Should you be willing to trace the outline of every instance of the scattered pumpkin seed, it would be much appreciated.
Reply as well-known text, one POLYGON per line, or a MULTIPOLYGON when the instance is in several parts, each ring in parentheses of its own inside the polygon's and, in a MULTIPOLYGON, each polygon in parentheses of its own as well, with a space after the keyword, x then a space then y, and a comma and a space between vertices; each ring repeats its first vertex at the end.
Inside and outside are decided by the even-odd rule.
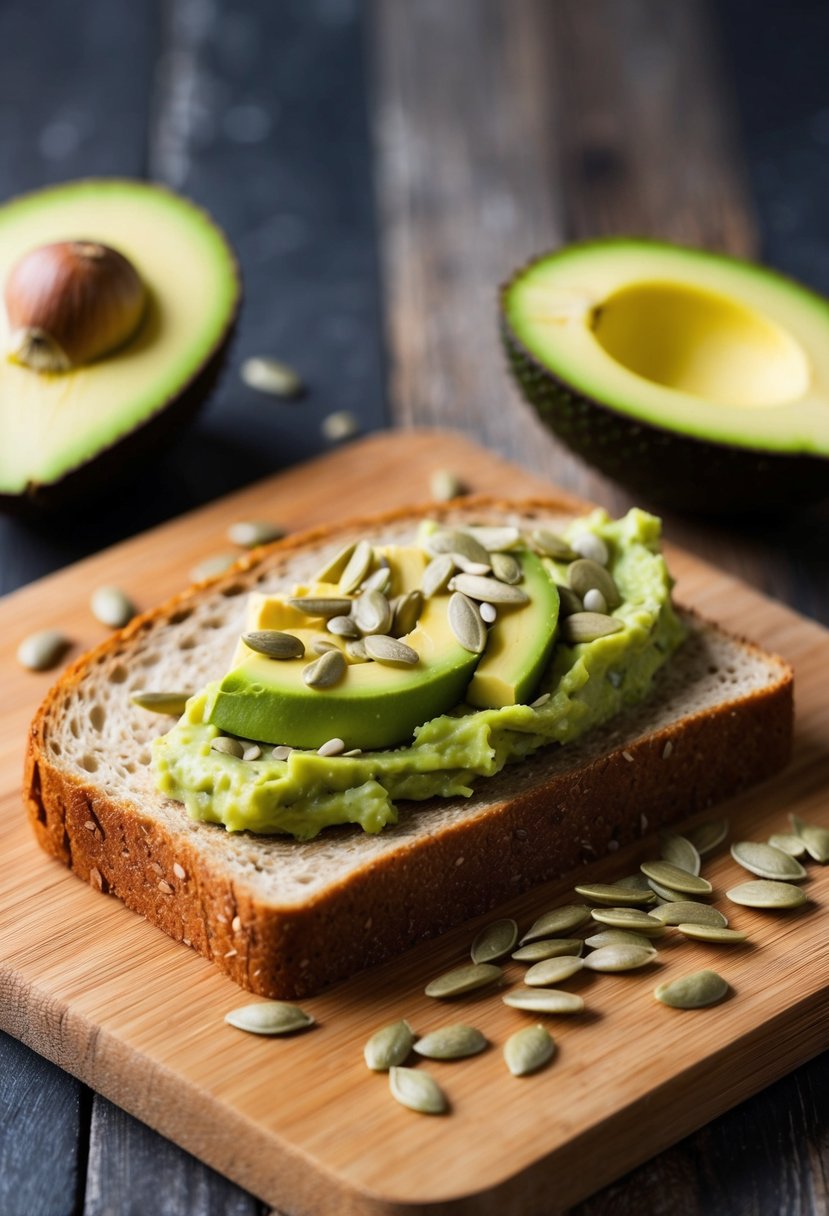
POLYGON ((451 555, 457 569, 466 574, 482 576, 491 574, 491 565, 489 561, 483 562, 472 561, 461 554, 454 553, 451 555))
POLYGON ((341 738, 335 737, 323 743, 317 750, 317 754, 323 757, 329 757, 341 755, 345 750, 345 743, 341 738))
POLYGON ((471 561, 489 566, 489 555, 483 545, 467 532, 462 530, 441 528, 432 533, 427 542, 427 548, 432 555, 445 554, 458 554, 471 561))
POLYGON ((389 602, 385 595, 380 590, 370 590, 360 594, 356 600, 352 609, 354 621, 363 634, 387 634, 391 627, 393 618, 393 612, 389 602))
POLYGON ((227 535, 230 542, 244 548, 253 548, 282 539, 285 535, 285 529, 275 524, 265 521, 250 521, 246 520, 233 523, 228 529, 227 535))
POLYGON ((480 963, 471 963, 453 969, 437 977, 428 984, 425 990, 425 995, 438 999, 449 998, 472 991, 499 981, 503 978, 502 969, 494 964, 480 963))
POLYGON ((585 962, 581 957, 570 955, 562 955, 537 962, 526 971, 524 978, 524 984, 528 987, 548 987, 565 981, 583 969, 585 962))
POLYGON ((225 1015, 225 1022, 237 1028, 254 1034, 265 1035, 278 1035, 290 1033, 309 1027, 314 1024, 314 1018, 296 1005, 280 1001, 265 1001, 242 1006, 225 1015))
POLYGON ((421 581, 422 594, 429 599, 446 588, 455 571, 454 561, 450 553, 443 553, 433 558, 424 569, 421 581))
POLYGON ((301 639, 292 634, 276 630, 258 630, 243 634, 241 640, 249 649, 275 660, 289 660, 302 658, 305 653, 305 646, 301 639))
POLYGON ((285 745, 277 745, 272 750, 272 758, 278 761, 286 761, 295 748, 285 745))
POLYGON ((187 700, 194 694, 177 691, 135 691, 130 696, 131 702, 148 711, 178 717, 184 712, 187 700))
POLYGON ((511 1007, 533 1012, 544 1013, 574 1014, 582 1012, 585 1006, 583 998, 577 994, 558 989, 528 988, 519 987, 502 996, 503 1003, 511 1007))
POLYGON ((219 553, 205 558, 189 571, 189 575, 192 582, 201 582, 219 575, 227 571, 238 559, 238 553, 219 553))
POLYGON ((613 610, 621 604, 622 600, 614 579, 607 569, 598 563, 586 558, 578 558, 568 567, 568 583, 570 588, 583 599, 587 592, 594 589, 600 591, 609 609, 613 610))
POLYGON ((312 652, 317 655, 321 655, 333 650, 339 649, 338 645, 334 642, 323 639, 318 639, 312 643, 312 652))
POLYGON ((323 419, 320 428, 324 438, 333 442, 341 441, 356 435, 359 430, 359 423, 353 412, 346 410, 341 410, 330 413, 323 419))
POLYGON ((434 500, 444 502, 449 501, 465 493, 465 486, 461 479, 452 471, 448 469, 435 469, 432 474, 430 480, 430 490, 431 496, 434 500))
POLYGON ((661 859, 695 876, 699 876, 701 867, 701 860, 699 852, 691 841, 683 836, 668 832, 661 832, 660 837, 661 859))
POLYGON ((399 663, 414 667, 419 661, 420 657, 417 651, 398 639, 382 634, 372 634, 364 638, 365 648, 369 657, 381 663, 399 663))
POLYGON ((356 542, 352 542, 340 549, 314 576, 314 581, 318 583, 332 583, 338 581, 356 547, 356 542))
POLYGON ((407 1020, 400 1020, 376 1031, 365 1044, 363 1055, 367 1066, 371 1071, 388 1071, 391 1067, 401 1065, 409 1055, 415 1040, 415 1035, 407 1020))
POLYGON ((323 654, 303 668, 302 675, 303 682, 310 688, 321 689, 332 687, 338 683, 346 673, 347 665, 344 655, 338 650, 332 650, 323 654))
POLYGON ((706 821, 687 831, 685 835, 696 848, 701 857, 708 855, 727 839, 729 828, 729 821, 725 818, 706 821))
POLYGON ((647 937, 634 931, 618 929, 605 929, 585 939, 585 945, 592 949, 598 949, 607 946, 621 944, 649 947, 651 943, 647 937))
POLYGON ((538 1071, 553 1058, 556 1048, 554 1040, 542 1025, 526 1027, 512 1034, 504 1044, 503 1054, 506 1065, 513 1076, 524 1076, 538 1071))
POLYGON ((677 925, 678 930, 685 936, 693 939, 715 944, 738 944, 748 940, 748 933, 713 924, 690 922, 683 922, 677 925))
POLYGON ((520 947, 511 954, 513 960, 525 963, 533 963, 552 958, 568 955, 581 955, 583 943, 581 939, 560 939, 540 939, 520 947))
POLYGON ((803 858, 807 853, 806 845, 800 836, 792 833, 782 833, 770 836, 767 843, 772 846, 798 859, 803 858))
POLYGON ((710 905, 694 901, 682 900, 678 901, 665 902, 652 910, 651 915, 660 920, 663 924, 673 926, 682 923, 693 923, 719 927, 726 927, 728 923, 727 918, 717 909, 710 905))
POLYGON ((373 548, 367 540, 360 540, 356 545, 339 579, 338 588, 343 595, 351 595, 358 588, 370 571, 374 558, 373 548))
POLYGON ((392 631, 396 637, 403 637, 414 631, 423 609, 424 597, 422 592, 418 590, 413 590, 401 596, 395 607, 393 616, 392 631))
POLYGON ((90 600, 90 608, 93 615, 100 623, 113 628, 122 628, 136 615, 136 609, 134 604, 121 588, 114 586, 103 586, 94 591, 90 600))
POLYGON ((693 1009, 705 1007, 717 1003, 723 999, 729 991, 729 984, 714 971, 705 969, 661 984, 654 991, 654 995, 658 1001, 673 1008, 684 1009, 693 1009))
POLYGON ((387 593, 391 580, 392 575, 390 565, 381 566, 375 570, 361 583, 360 588, 361 593, 376 591, 387 593))
POLYGON ((798 860, 789 854, 770 845, 751 841, 738 841, 731 845, 731 854, 734 860, 745 869, 761 878, 785 881, 801 881, 807 877, 807 872, 798 860))
POLYGON ((604 567, 608 564, 610 555, 608 547, 602 538, 593 533, 585 532, 573 537, 571 541, 571 547, 578 555, 604 567))
POLYGON ((581 611, 564 617, 561 623, 561 632, 562 640, 569 644, 574 645, 581 643, 588 643, 621 631, 625 628, 623 621, 611 616, 593 612, 581 611))
POLYGON ((57 664, 71 644, 70 638, 55 630, 45 630, 27 636, 19 643, 16 653, 18 662, 24 667, 33 671, 49 670, 57 664))
POLYGON ((487 636, 486 626, 475 603, 461 592, 457 591, 451 595, 448 606, 448 622, 453 635, 463 648, 473 653, 482 653, 486 646, 487 636))
POLYGON ((293 398, 299 396, 304 390, 304 384, 295 370, 286 363, 270 357, 252 357, 243 361, 240 371, 241 378, 247 386, 257 391, 284 398, 293 398))
POLYGON ((655 937, 662 936, 666 930, 664 925, 652 915, 639 909, 626 907, 616 907, 614 908, 594 908, 591 912, 592 919, 603 925, 613 928, 633 930, 648 937, 655 937))
POLYGON ((523 574, 521 563, 510 553, 493 553, 490 558, 492 573, 497 580, 510 585, 514 585, 522 582, 523 574))
POLYGON ((678 902, 683 901, 686 897, 685 893, 673 890, 663 885, 652 879, 647 880, 650 889, 664 902, 678 902))
POLYGON ((348 640, 345 644, 345 649, 347 656, 354 662, 366 662, 370 660, 363 638, 354 640, 348 640))
POLYGON ((591 588, 584 594, 583 601, 584 611, 607 615, 608 613, 608 605, 603 593, 596 588, 591 588))
POLYGON ((726 891, 727 898, 740 905, 760 909, 787 909, 801 906, 808 900, 805 892, 800 888, 785 882, 763 879, 758 879, 739 884, 726 891))
POLYGON ((448 1102, 442 1089, 430 1075, 423 1071, 398 1065, 389 1068, 389 1082, 392 1095, 398 1103, 418 1113, 429 1114, 443 1114, 448 1108, 448 1102))
POLYGON ((533 531, 530 538, 535 548, 543 555, 561 562, 570 562, 575 560, 578 555, 567 540, 547 529, 540 528, 533 531))
POLYGON ((506 551, 518 545, 521 539, 521 534, 516 527, 509 525, 471 525, 466 530, 467 534, 473 537, 490 554, 506 551))
POLYGON ((535 709, 541 708, 551 700, 552 696, 551 692, 545 692, 530 703, 530 708, 535 709))
POLYGON ((326 626, 327 631, 335 636, 351 640, 358 640, 361 636, 361 632, 360 627, 356 620, 350 616, 342 615, 338 615, 328 619, 326 626))
POLYGON ((587 955, 584 961, 585 968, 598 972, 607 973, 622 972, 637 969, 653 961, 657 953, 654 947, 617 943, 602 946, 587 955))
POLYGON ((617 885, 636 890, 647 891, 652 889, 647 879, 640 871, 617 880, 617 885))
POLYGON ((484 601, 495 604, 521 604, 529 602, 528 594, 519 587, 500 582, 495 578, 461 573, 455 576, 452 581, 453 589, 476 601, 484 601))
POLYGON ((795 831, 803 841, 810 858, 822 865, 829 862, 829 830, 821 826, 807 823, 795 815, 789 815, 790 821, 795 831))
POLYGON ((591 914, 590 910, 585 904, 559 906, 545 913, 536 920, 521 938, 519 944, 523 945, 536 940, 566 933, 585 924, 590 920, 591 914))
POLYGON ((341 597, 291 597, 286 601, 290 606, 309 616, 321 617, 327 619, 342 615, 346 615, 350 613, 353 601, 349 598, 341 597))
POLYGON ((595 904, 614 907, 631 905, 631 906, 655 904, 656 897, 652 890, 645 891, 624 886, 620 884, 610 884, 594 883, 575 886, 576 893, 595 904))
POLYGON ((471 948, 471 956, 473 963, 487 963, 496 961, 508 955, 513 949, 516 943, 518 935, 518 927, 516 921, 507 918, 494 921, 482 928, 474 938, 471 948))
POLYGON ((713 889, 711 883, 700 876, 692 874, 678 866, 666 861, 646 861, 641 864, 640 868, 647 878, 654 880, 670 890, 689 895, 706 895, 711 893, 713 889))
POLYGON ((237 739, 226 736, 219 735, 212 739, 210 747, 213 751, 236 758, 241 759, 243 755, 244 749, 242 744, 237 739))
POLYGON ((559 615, 562 620, 567 617, 584 612, 584 606, 580 598, 569 588, 561 584, 556 584, 559 596, 559 615))
POLYGON ((249 762, 255 761, 261 758, 262 754, 262 749, 257 743, 251 743, 244 747, 243 752, 242 759, 249 762))
POLYGON ((462 1024, 455 1024, 442 1027, 425 1035, 414 1044, 414 1051, 425 1058, 449 1060, 464 1058, 478 1054, 488 1046, 488 1041, 479 1029, 462 1024))
POLYGON ((486 624, 493 624, 497 618, 497 610, 493 604, 484 601, 478 605, 481 618, 486 624))

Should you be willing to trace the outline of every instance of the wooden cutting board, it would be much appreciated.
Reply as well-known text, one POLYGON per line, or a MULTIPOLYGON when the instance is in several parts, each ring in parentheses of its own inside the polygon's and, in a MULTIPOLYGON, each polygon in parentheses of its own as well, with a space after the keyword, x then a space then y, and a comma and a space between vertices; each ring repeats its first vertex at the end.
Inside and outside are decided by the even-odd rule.
MULTIPOLYGON (((581 1019, 545 1018, 560 1048, 552 1066, 533 1078, 515 1079, 504 1068, 500 1047, 511 1032, 535 1019, 504 1006, 496 992, 442 1005, 421 995, 427 980, 465 958, 476 921, 304 1004, 320 1025, 292 1040, 257 1039, 224 1026, 223 1016, 246 996, 204 960, 111 900, 88 888, 37 849, 21 814, 19 783, 25 727, 51 677, 23 672, 13 659, 17 641, 28 632, 60 623, 83 648, 104 634, 86 608, 91 588, 113 581, 133 593, 142 609, 182 587, 197 559, 226 548, 226 525, 239 518, 277 519, 293 530, 337 517, 427 498, 431 470, 447 466, 463 474, 471 489, 517 495, 554 492, 551 487, 451 433, 399 432, 375 436, 273 478, 23 589, 0 603, 3 685, 0 731, 0 1026, 250 1190, 292 1215, 547 1214, 569 1206, 828 1046, 829 872, 810 864, 809 905, 797 914, 770 914, 729 907, 732 924, 749 931, 751 946, 734 950, 669 940, 650 974, 593 977, 568 985, 583 991, 591 1013, 581 1019), (373 1029, 405 1015, 420 1033, 458 1019, 481 1027, 493 1045, 482 1056, 428 1067, 449 1093, 453 1111, 443 1119, 418 1116, 393 1103, 384 1077, 367 1072, 361 1047, 373 1029), (706 966, 716 967, 732 984, 733 996, 716 1009, 686 1013, 665 1009, 651 998, 655 982, 706 966)), ((786 773, 727 805, 734 837, 763 838, 786 827, 786 811, 828 823, 824 794, 829 776, 829 633, 684 553, 671 552, 679 599, 788 657, 797 667, 796 757, 786 773)), ((570 897, 570 883, 560 881, 503 907, 524 926, 539 912, 570 897)), ((589 868, 596 881, 632 872, 655 845, 648 841, 589 868)), ((745 876, 726 854, 705 865, 719 891, 745 876)))

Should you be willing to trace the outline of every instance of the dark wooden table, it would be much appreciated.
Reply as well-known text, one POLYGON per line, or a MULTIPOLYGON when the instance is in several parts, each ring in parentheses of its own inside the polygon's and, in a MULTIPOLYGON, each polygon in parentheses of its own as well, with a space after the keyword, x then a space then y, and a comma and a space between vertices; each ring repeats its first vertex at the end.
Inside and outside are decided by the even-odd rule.
MULTIPOLYGON (((542 431, 507 381, 495 335, 494 287, 530 255, 569 238, 608 232, 645 233, 758 256, 829 293, 829 89, 825 70, 829 9, 821 0, 763 4, 743 0, 508 0, 160 0, 155 4, 110 0, 7 0, 0 10, 0 196, 77 176, 112 174, 156 178, 195 197, 216 215, 238 248, 246 283, 246 306, 230 369, 207 412, 185 438, 157 457, 148 494, 145 476, 58 520, 36 525, 0 520, 0 590, 4 591, 324 448, 319 422, 333 409, 351 409, 365 431, 389 425, 437 424, 456 427, 553 481, 620 510, 631 501, 623 491, 589 473, 542 431), (272 353, 298 367, 310 390, 300 406, 267 409, 237 378, 242 357, 272 353)), ((0 1212, 5 1216, 209 1216, 254 1216, 260 1203, 18 1043, 0 1035, 0 1212)), ((578 1213, 769 1216, 829 1213, 829 1058, 822 1056, 580 1206, 578 1213)), ((824 507, 793 519, 737 525, 668 516, 669 536, 829 625, 828 512, 824 507)))

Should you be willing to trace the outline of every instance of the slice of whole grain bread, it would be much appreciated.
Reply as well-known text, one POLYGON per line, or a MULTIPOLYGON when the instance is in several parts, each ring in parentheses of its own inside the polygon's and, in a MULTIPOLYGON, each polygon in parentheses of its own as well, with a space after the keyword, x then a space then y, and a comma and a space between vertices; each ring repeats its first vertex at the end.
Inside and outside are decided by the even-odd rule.
POLYGON ((792 725, 792 672, 785 662, 688 614, 689 638, 656 678, 648 699, 566 747, 550 747, 478 784, 472 798, 401 804, 399 823, 372 837, 355 828, 332 828, 311 842, 241 833, 189 820, 183 807, 156 792, 150 767, 150 743, 171 721, 135 707, 129 695, 140 688, 196 690, 225 671, 242 629, 247 591, 276 593, 310 578, 348 540, 366 535, 384 544, 408 541, 425 514, 452 524, 509 523, 560 528, 569 518, 554 502, 507 503, 476 499, 441 507, 399 512, 300 535, 246 556, 230 571, 143 616, 71 666, 47 697, 31 726, 23 793, 38 842, 83 878, 206 955, 245 988, 274 998, 310 994, 514 895, 743 788, 782 767, 790 753, 792 725))

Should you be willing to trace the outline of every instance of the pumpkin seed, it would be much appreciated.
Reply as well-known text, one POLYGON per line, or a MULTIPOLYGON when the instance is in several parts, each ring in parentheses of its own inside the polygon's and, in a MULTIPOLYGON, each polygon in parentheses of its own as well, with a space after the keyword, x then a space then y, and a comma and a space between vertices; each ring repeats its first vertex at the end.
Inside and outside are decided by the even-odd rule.
POLYGON ((733 843, 730 851, 734 860, 745 869, 761 878, 785 881, 800 881, 807 877, 806 870, 797 859, 773 846, 751 841, 739 841, 733 843))
POLYGON ((352 542, 339 550, 314 576, 314 581, 318 583, 331 583, 338 581, 355 549, 357 542, 352 542))
POLYGON ((366 1043, 363 1052, 366 1065, 371 1071, 387 1071, 392 1067, 402 1064, 410 1053, 415 1040, 415 1036, 411 1026, 406 1020, 400 1020, 376 1031, 366 1043))
POLYGON ((349 598, 321 597, 307 597, 290 597, 286 603, 307 615, 328 619, 338 616, 350 614, 353 601, 349 598))
POLYGON ((244 747, 243 752, 242 759, 249 762, 255 761, 261 758, 262 754, 262 749, 258 744, 252 743, 244 747))
POLYGON ((451 970, 437 977, 428 984, 425 990, 425 995, 439 999, 449 998, 475 990, 501 980, 503 976, 502 968, 492 964, 482 963, 471 963, 451 970))
POLYGON ((829 830, 823 827, 807 823, 795 815, 789 815, 790 821, 795 831, 803 841, 810 857, 820 864, 826 864, 829 860, 829 830))
POLYGON ((192 693, 169 691, 135 691, 130 696, 131 702, 148 711, 178 717, 182 714, 192 693))
POLYGON ((726 839, 729 829, 729 821, 725 818, 706 821, 687 831, 685 835, 696 848, 702 858, 712 852, 726 839))
POLYGON ((586 905, 563 905, 549 911, 538 918, 521 938, 519 944, 523 945, 536 940, 566 933, 590 921, 591 911, 586 905))
POLYGON ((369 657, 381 663, 400 663, 410 666, 417 665, 420 657, 417 651, 398 639, 382 634, 373 634, 364 638, 365 648, 369 657))
POLYGON ((266 1001, 246 1005, 238 1008, 225 1015, 225 1022, 237 1028, 254 1034, 265 1035, 279 1035, 294 1032, 314 1025, 314 1018, 296 1005, 280 1001, 266 1001))
POLYGON ((518 545, 522 536, 516 527, 508 525, 471 525, 466 530, 467 534, 480 543, 487 552, 491 554, 508 550, 518 545))
POLYGON ((345 743, 341 738, 335 737, 323 743, 317 750, 318 755, 324 757, 330 757, 339 755, 345 751, 345 743))
POLYGON ((312 643, 312 652, 317 655, 321 655, 333 650, 339 649, 339 646, 335 642, 322 639, 318 639, 312 643))
POLYGON ((489 561, 483 562, 475 562, 457 553, 451 555, 457 569, 466 574, 482 576, 491 574, 491 565, 489 561))
POLYGON ((701 863, 700 854, 692 842, 685 837, 668 832, 661 832, 660 837, 660 850, 662 860, 666 861, 695 876, 700 875, 701 863))
POLYGON ((36 634, 30 634, 17 646, 17 662, 30 671, 47 671, 58 663, 72 645, 67 636, 54 629, 45 629, 36 634))
POLYGON ((608 604, 603 594, 597 588, 591 588, 584 594, 583 601, 584 611, 607 615, 608 613, 608 604))
POLYGON ((729 984, 713 970, 702 970, 659 985, 654 991, 654 995, 658 1001, 673 1008, 684 1009, 700 1008, 717 1003, 723 999, 729 991, 729 984))
POLYGON ((432 555, 445 554, 458 554, 471 561, 489 565, 489 556, 487 550, 467 532, 454 529, 438 529, 427 539, 427 548, 432 555))
POLYGON ((473 653, 482 653, 486 646, 487 636, 486 627, 475 603, 460 592, 455 591, 450 598, 448 606, 448 622, 453 635, 463 648, 473 653))
POLYGON ((302 673, 303 682, 310 688, 321 689, 332 687, 338 683, 346 673, 347 665, 344 655, 338 650, 333 650, 325 653, 304 667, 302 673))
POLYGON ((582 1012, 585 1006, 583 998, 577 994, 558 989, 528 988, 518 987, 502 997, 503 1003, 511 1007, 533 1012, 546 1013, 573 1014, 582 1012))
POLYGON ((471 948, 471 956, 473 963, 486 963, 493 962, 509 954, 514 948, 518 935, 518 927, 515 921, 507 917, 493 922, 481 929, 473 940, 471 948))
POLYGON ((621 972, 637 969, 653 961, 657 952, 653 947, 617 943, 600 947, 588 955, 583 962, 586 969, 606 973, 621 972))
POLYGON ((567 643, 573 645, 581 643, 588 643, 623 630, 625 626, 621 620, 608 615, 585 611, 574 613, 563 618, 561 625, 561 638, 567 643))
POLYGON ((561 562, 570 562, 576 559, 578 555, 566 540, 560 536, 546 529, 540 528, 534 530, 531 534, 531 540, 534 546, 542 555, 550 557, 561 562))
POLYGON ((241 759, 243 755, 244 747, 237 739, 221 735, 212 739, 210 746, 211 750, 226 755, 236 758, 241 759))
POLYGON ((400 1104, 418 1113, 429 1114, 443 1114, 448 1108, 448 1103, 444 1092, 433 1078, 421 1070, 399 1066, 392 1066, 389 1070, 389 1081, 391 1094, 400 1104))
POLYGON ((603 925, 613 928, 633 930, 650 938, 661 936, 665 933, 665 926, 652 915, 639 909, 626 907, 617 907, 613 908, 594 908, 591 912, 592 919, 603 925))
POLYGON ((728 923, 727 918, 717 909, 708 904, 692 901, 683 900, 664 903, 651 911, 651 915, 666 925, 677 925, 681 923, 693 923, 719 927, 726 927, 728 923))
POLYGON ((767 843, 795 858, 800 859, 806 856, 807 851, 806 846, 801 837, 795 834, 786 833, 770 835, 767 843))
POLYGON ((479 575, 457 574, 452 581, 454 590, 463 594, 473 600, 484 601, 495 604, 522 604, 529 602, 529 595, 519 587, 500 582, 496 579, 479 575))
POLYGON ((353 607, 353 617, 362 634, 387 634, 392 625, 393 613, 388 600, 382 592, 377 590, 370 590, 361 594, 356 600, 353 607))
POLYGON ((285 529, 275 524, 264 521, 239 521, 232 524, 228 529, 227 535, 230 542, 244 548, 253 548, 282 539, 285 535, 285 529))
POLYGON ((403 637, 414 631, 423 609, 424 595, 420 590, 412 590, 401 597, 396 605, 393 616, 392 632, 397 637, 403 637))
POLYGON ((559 615, 562 620, 567 617, 584 612, 584 606, 580 598, 570 588, 558 583, 556 585, 559 596, 559 615))
POLYGON ((568 955, 581 955, 583 943, 581 939, 541 939, 529 943, 514 951, 511 956, 513 960, 520 962, 533 963, 552 958, 568 955))
MULTIPOLYGON (((326 626, 327 631, 335 636, 350 640, 358 640, 361 636, 361 632, 360 627, 356 620, 350 616, 342 615, 338 615, 328 619, 326 626)), ((331 648, 330 643, 328 648, 331 648)))
POLYGON ((247 386, 257 391, 284 398, 298 397, 304 390, 304 384, 295 370, 286 363, 270 357, 252 357, 243 361, 240 370, 241 378, 247 386))
POLYGON ((612 945, 622 944, 649 947, 650 943, 649 939, 643 935, 632 931, 617 929, 605 929, 585 939, 585 945, 592 949, 597 949, 612 945))
POLYGON ((357 639, 355 640, 350 640, 345 643, 345 652, 352 661, 357 663, 370 661, 370 659, 363 639, 357 639))
POLYGON ((738 944, 749 939, 747 933, 722 926, 713 924, 690 922, 682 922, 677 927, 680 932, 687 937, 698 940, 715 944, 738 944))
POLYGON ((530 703, 530 708, 535 709, 541 708, 551 700, 552 696, 551 692, 545 692, 537 697, 537 698, 530 703))
POLYGON ((685 894, 665 887, 653 879, 648 879, 647 881, 650 888, 663 902, 679 902, 685 900, 685 894))
POLYGON ((587 558, 578 558, 568 567, 568 583, 570 588, 583 599, 586 593, 592 589, 600 591, 611 611, 620 605, 622 601, 620 593, 612 576, 605 567, 587 558))
POLYGON ((648 891, 652 889, 647 879, 640 871, 617 880, 617 885, 630 889, 642 891, 648 891))
POLYGON ((430 490, 431 496, 434 500, 444 502, 449 501, 465 493, 465 485, 453 471, 446 469, 435 469, 430 478, 430 490))
POLYGON ((289 660, 302 658, 305 653, 305 646, 301 639, 292 634, 276 630, 259 630, 243 634, 241 640, 249 649, 275 660, 289 660))
POLYGON ((571 541, 571 548, 583 558, 588 559, 601 566, 606 567, 609 561, 609 548, 602 538, 593 533, 585 532, 573 537, 571 541))
POLYGON ((455 570, 455 565, 451 554, 445 553, 434 557, 424 569, 421 581, 422 593, 426 598, 430 598, 445 589, 455 570))
POLYGON ((272 758, 278 761, 286 761, 294 749, 295 748, 285 745, 277 745, 272 750, 272 758))
POLYGON ((90 608, 93 615, 100 623, 113 628, 123 628, 136 614, 136 607, 123 590, 116 586, 105 586, 94 590, 90 600, 90 608))
POLYGON ((509 585, 514 585, 522 581, 523 573, 520 563, 514 556, 508 553, 493 553, 490 559, 493 576, 498 580, 509 585))
POLYGON ((361 593, 373 591, 378 591, 385 594, 388 590, 391 580, 392 575, 390 566, 380 566, 375 570, 361 583, 360 588, 361 593))
POLYGON ((713 891, 711 883, 700 876, 692 874, 676 865, 666 861, 646 861, 641 864, 640 869, 648 879, 652 879, 673 891, 688 895, 709 894, 713 891))
POLYGON ((427 1058, 449 1060, 465 1058, 480 1053, 488 1046, 488 1041, 481 1031, 476 1028, 462 1024, 455 1024, 432 1031, 418 1040, 414 1045, 415 1053, 427 1058))
POLYGON ((336 442, 344 440, 357 434, 359 430, 359 423, 353 412, 346 410, 341 410, 330 413, 323 419, 320 427, 323 437, 329 441, 336 442))
POLYGON ((648 905, 657 902, 653 891, 636 890, 619 884, 607 884, 595 883, 593 884, 583 884, 575 887, 575 892, 592 903, 609 906, 648 905))
POLYGON ((350 595, 358 588, 371 569, 374 558, 372 546, 365 540, 360 540, 355 547, 339 579, 338 588, 343 595, 350 595))
POLYGON ((555 1042, 546 1029, 540 1025, 535 1025, 524 1028, 512 1034, 504 1044, 503 1054, 506 1065, 513 1076, 524 1076, 538 1071, 552 1059, 556 1049, 555 1042))
POLYGON ((585 962, 581 957, 570 955, 565 955, 540 961, 531 966, 526 972, 524 978, 525 985, 529 987, 548 987, 565 981, 583 969, 585 962))
POLYGON ((497 610, 494 605, 484 601, 479 604, 479 610, 481 617, 485 624, 493 624, 497 618, 497 610))
POLYGON ((801 906, 808 900, 805 892, 800 888, 784 882, 762 879, 758 879, 739 884, 726 891, 727 898, 740 905, 761 909, 787 909, 801 906))
POLYGON ((189 571, 191 582, 201 582, 219 575, 228 570, 239 558, 237 553, 219 553, 205 558, 189 571))

